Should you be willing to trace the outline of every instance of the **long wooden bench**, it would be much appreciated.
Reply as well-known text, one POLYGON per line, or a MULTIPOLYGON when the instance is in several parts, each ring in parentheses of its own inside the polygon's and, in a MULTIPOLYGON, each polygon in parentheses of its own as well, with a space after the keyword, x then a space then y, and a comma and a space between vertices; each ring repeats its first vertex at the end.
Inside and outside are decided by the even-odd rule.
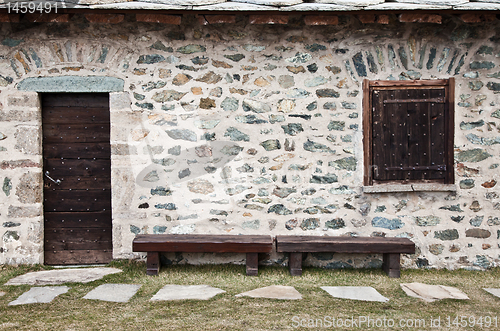
POLYGON ((392 278, 400 278, 400 254, 415 254, 415 244, 407 238, 360 237, 339 237, 317 236, 276 236, 276 248, 277 252, 289 253, 289 268, 292 276, 302 275, 302 254, 308 252, 323 252, 350 253, 383 254, 383 270, 392 278))
POLYGON ((273 240, 272 236, 258 235, 184 235, 160 234, 145 234, 141 235, 137 235, 133 241, 133 252, 147 252, 147 275, 158 275, 160 267, 160 252, 172 252, 203 253, 207 252, 216 253, 246 253, 246 274, 250 276, 254 276, 258 275, 258 253, 268 253, 272 251, 273 240))

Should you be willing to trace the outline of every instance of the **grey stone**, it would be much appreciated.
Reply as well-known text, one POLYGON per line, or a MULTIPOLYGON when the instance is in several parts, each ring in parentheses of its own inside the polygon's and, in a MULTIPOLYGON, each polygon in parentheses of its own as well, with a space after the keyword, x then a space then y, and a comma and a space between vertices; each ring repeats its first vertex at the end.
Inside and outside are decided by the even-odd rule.
POLYGON ((417 217, 413 217, 416 224, 416 225, 421 226, 434 226, 440 224, 441 220, 439 217, 435 216, 415 216, 417 217))
POLYGON ((290 123, 289 124, 281 126, 286 134, 294 136, 301 132, 305 131, 304 130, 301 123, 290 123))
POLYGON ((484 218, 484 216, 477 216, 475 217, 471 219, 470 219, 469 223, 473 226, 475 227, 479 227, 482 223, 484 218))
POLYGON ((463 212, 463 211, 460 206, 460 204, 455 204, 457 205, 443 206, 438 209, 448 210, 450 211, 463 212))
POLYGON ((383 302, 387 302, 390 300, 383 296, 377 291, 371 287, 349 286, 323 286, 321 288, 333 297, 337 298, 354 300, 365 301, 383 302))
POLYGON ((482 120, 478 120, 480 121, 472 122, 466 122, 462 121, 460 124, 460 129, 463 130, 471 130, 482 126, 486 123, 482 120))
POLYGON ((290 98, 300 99, 307 98, 311 93, 303 89, 298 88, 295 88, 288 90, 286 94, 287 97, 290 98))
MULTIPOLYGON (((267 121, 259 118, 255 115, 247 115, 243 116, 236 116, 235 119, 238 122, 248 124, 261 124, 268 123, 267 121)), ((269 115, 272 116, 274 115, 269 115)))
POLYGON ((227 55, 228 54, 224 55, 224 57, 231 60, 235 62, 238 62, 244 58, 246 57, 242 54, 237 54, 227 55))
POLYGON ((9 196, 12 188, 12 183, 10 178, 6 177, 5 176, 3 183, 2 189, 6 196, 9 196))
POLYGON ((163 62, 165 61, 165 59, 162 55, 156 54, 153 54, 149 55, 141 55, 137 61, 137 64, 153 64, 163 62))
POLYGON ((429 251, 431 254, 438 255, 442 253, 444 249, 444 246, 441 244, 431 244, 433 245, 429 245, 429 251))
POLYGON ((153 100, 160 103, 164 102, 177 101, 178 101, 184 97, 187 93, 178 92, 174 90, 166 90, 164 91, 158 92, 157 91, 153 97, 153 100))
POLYGON ((281 75, 278 80, 278 82, 281 88, 287 89, 293 87, 295 84, 293 76, 287 75, 281 75))
POLYGON ((304 82, 304 85, 307 87, 314 87, 319 86, 325 84, 329 81, 328 79, 322 76, 316 76, 316 77, 309 79, 304 82))
POLYGON ((270 151, 274 150, 281 149, 281 145, 278 139, 270 139, 260 143, 260 144, 266 151, 270 151))
POLYGON ((226 131, 224 135, 226 137, 230 137, 230 140, 233 141, 250 141, 250 136, 244 133, 233 127, 229 127, 226 131))
POLYGON ((206 48, 204 46, 200 45, 191 44, 189 45, 183 46, 178 48, 177 51, 178 52, 184 54, 190 54, 200 52, 205 52, 206 50, 206 48))
POLYGON ((172 191, 170 189, 163 187, 155 187, 157 188, 152 188, 150 192, 152 194, 150 195, 166 196, 170 196, 172 195, 172 191))
POLYGON ((65 283, 88 283, 102 278, 107 275, 123 272, 122 270, 115 268, 98 268, 83 268, 50 270, 27 273, 16 277, 9 280, 5 285, 57 285, 65 283))
POLYGON ((2 40, 2 45, 4 45, 10 47, 15 47, 19 45, 20 43, 24 42, 24 39, 18 39, 6 38, 2 40))
POLYGON ((255 298, 266 298, 282 300, 297 300, 302 299, 301 295, 295 288, 290 286, 276 285, 265 287, 242 293, 236 295, 236 297, 243 297, 245 296, 255 298))
POLYGON ((86 299, 113 302, 128 302, 136 293, 142 285, 128 284, 103 284, 92 290, 82 298, 86 299))
POLYGON ((475 61, 470 63, 470 69, 474 70, 483 69, 491 69, 495 67, 495 65, 493 62, 487 61, 475 61))
POLYGON ((473 91, 477 91, 481 89, 484 85, 485 84, 481 81, 472 81, 468 83, 469 88, 473 91))
POLYGON ((390 219, 382 217, 376 217, 372 219, 372 226, 374 227, 378 227, 385 228, 391 230, 399 229, 403 227, 404 223, 398 218, 390 219))
POLYGON ((434 238, 436 238, 444 241, 445 240, 455 240, 459 238, 459 234, 457 229, 450 229, 446 230, 438 231, 434 232, 434 238))
POLYGON ((41 208, 37 206, 27 206, 21 207, 13 206, 9 206, 8 208, 8 212, 7 217, 12 218, 23 218, 36 217, 41 216, 41 208))
POLYGON ((367 75, 366 67, 364 63, 362 54, 363 53, 359 52, 353 56, 352 61, 353 59, 353 64, 356 70, 356 71, 360 77, 366 77, 367 75))
POLYGON ((251 229, 258 230, 260 227, 260 220, 252 220, 250 221, 244 221, 242 224, 242 228, 245 229, 251 229))
POLYGON ((153 227, 153 234, 162 234, 166 232, 167 228, 166 226, 159 226, 157 225, 153 227))
POLYGON ((296 53, 294 57, 287 58, 285 61, 296 64, 300 64, 305 63, 312 59, 312 57, 310 54, 306 53, 298 53, 300 52, 296 53))
POLYGON ((2 237, 3 241, 7 243, 10 242, 14 241, 18 241, 20 238, 19 232, 15 231, 6 231, 2 237))
POLYGON ((221 153, 226 154, 224 155, 234 156, 239 154, 244 148, 236 145, 226 145, 221 149, 221 153))
POLYGON ((10 222, 10 221, 8 222, 4 222, 2 225, 2 226, 7 228, 12 227, 17 227, 21 225, 21 223, 10 222))
POLYGON ((355 157, 348 157, 340 159, 334 161, 330 161, 328 165, 332 167, 337 170, 342 170, 355 171, 356 167, 357 161, 355 157))
POLYGON ((149 301, 159 301, 182 300, 208 300, 221 293, 225 293, 225 291, 218 288, 215 288, 208 285, 166 285, 156 293, 149 301))
POLYGON ((81 92, 85 93, 96 92, 119 92, 124 90, 124 80, 119 78, 100 76, 89 76, 85 77, 77 76, 57 76, 53 77, 36 77, 26 78, 17 84, 17 89, 23 91, 46 92, 55 92, 76 93, 81 92))
POLYGON ((252 187, 249 187, 241 185, 236 185, 236 187, 232 188, 226 188, 225 190, 226 194, 230 195, 231 196, 239 194, 245 191, 246 190, 250 189, 252 187))
POLYGON ((326 222, 325 223, 325 227, 329 229, 333 229, 335 230, 340 229, 346 227, 345 221, 341 218, 338 218, 330 220, 326 222))
POLYGON ((339 98, 341 94, 332 89, 318 89, 320 90, 316 90, 316 93, 317 97, 322 98, 339 98))
POLYGON ((276 205, 272 205, 268 210, 268 213, 275 213, 279 215, 288 215, 292 214, 292 211, 288 209, 282 204, 274 204, 276 205))
POLYGON ((478 162, 482 161, 491 156, 491 155, 482 149, 476 148, 478 149, 473 149, 469 150, 461 151, 455 154, 455 160, 459 162, 478 162))
POLYGON ((256 113, 262 113, 269 112, 271 111, 271 107, 266 103, 249 99, 245 99, 242 104, 243 110, 247 112, 252 111, 256 113))
POLYGON ((239 100, 235 98, 231 97, 227 97, 222 101, 221 106, 221 108, 225 111, 235 111, 238 109, 239 105, 239 100))
POLYGON ((490 82, 488 82, 487 87, 490 90, 496 92, 494 93, 499 92, 500 92, 500 83, 490 82))
POLYGON ((273 195, 275 195, 281 198, 285 198, 289 196, 289 195, 297 192, 298 191, 294 188, 296 187, 290 188, 284 188, 276 187, 273 191, 273 195))
POLYGON ((329 147, 323 144, 317 143, 309 140, 303 144, 303 148, 307 151, 314 152, 325 152, 335 154, 335 151, 330 149, 329 147))
POLYGON ((333 174, 328 174, 323 176, 313 175, 311 178, 309 182, 311 183, 320 184, 329 184, 333 183, 338 182, 338 178, 337 175, 333 174))
POLYGON ((313 230, 319 227, 319 222, 321 221, 317 218, 308 218, 303 220, 300 226, 301 229, 305 231, 308 230, 313 230))
POLYGON ((344 131, 345 127, 345 122, 343 121, 330 121, 327 128, 331 131, 333 130, 338 131, 344 131))
POLYGON ((475 186, 474 181, 473 179, 465 179, 460 181, 459 185, 461 189, 470 189, 474 187, 475 186))
POLYGON ((55 299, 56 297, 69 291, 70 288, 66 286, 53 286, 49 287, 35 287, 24 293, 15 300, 7 304, 10 306, 27 304, 40 303, 49 303, 55 299))
POLYGON ((177 140, 183 140, 195 142, 197 141, 197 138, 196 133, 190 130, 186 129, 175 129, 171 130, 166 130, 166 132, 170 138, 177 140))
POLYGON ((191 181, 187 184, 189 191, 195 193, 206 194, 213 193, 214 191, 214 186, 209 181, 202 179, 197 179, 192 181, 191 181))

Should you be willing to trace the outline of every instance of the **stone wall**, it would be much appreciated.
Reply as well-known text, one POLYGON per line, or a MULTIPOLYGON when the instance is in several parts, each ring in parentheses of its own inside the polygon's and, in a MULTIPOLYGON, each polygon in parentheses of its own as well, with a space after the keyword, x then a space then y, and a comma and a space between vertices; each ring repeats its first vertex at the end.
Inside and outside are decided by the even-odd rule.
MULTIPOLYGON (((499 80, 500 26, 497 22, 466 24, 454 17, 443 17, 442 24, 415 23, 363 24, 354 16, 340 16, 337 26, 305 26, 301 17, 290 18, 288 25, 250 25, 246 16, 236 16, 236 23, 204 26, 187 14, 180 25, 130 22, 127 18, 119 24, 91 24, 77 14, 66 24, 3 24, 0 66, 0 146, 2 193, 0 204, 1 232, 0 263, 34 263, 43 262, 40 112, 37 93, 22 91, 31 89, 39 77, 59 77, 63 83, 70 76, 107 76, 124 80, 124 91, 111 93, 112 187, 114 258, 139 256, 131 252, 131 241, 138 233, 183 233, 341 235, 408 237, 417 244, 417 254, 403 257, 405 267, 482 268, 496 266, 499 260, 500 200, 497 190, 500 134, 499 80), (362 108, 362 80, 444 79, 456 77, 455 148, 456 192, 363 193, 362 108)), ((310 254, 307 263, 335 268, 381 265, 380 256, 310 254)), ((196 263, 204 260, 200 255, 168 255, 170 261, 196 263)), ((205 260, 241 262, 242 258, 216 255, 205 260)), ((272 253, 264 263, 284 263, 286 257, 272 253)))

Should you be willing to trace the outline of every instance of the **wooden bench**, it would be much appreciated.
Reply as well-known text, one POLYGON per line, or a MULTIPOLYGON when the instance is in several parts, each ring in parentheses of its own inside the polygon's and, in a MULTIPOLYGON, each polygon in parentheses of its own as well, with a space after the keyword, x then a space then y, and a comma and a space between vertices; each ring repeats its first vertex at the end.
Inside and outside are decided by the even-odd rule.
POLYGON ((306 252, 324 252, 347 253, 383 254, 383 270, 392 278, 400 278, 400 254, 415 254, 415 244, 407 238, 360 237, 339 237, 317 236, 276 236, 276 251, 289 253, 289 268, 292 276, 300 276, 302 273, 302 254, 306 252))
POLYGON ((272 236, 257 235, 183 235, 161 234, 145 234, 141 235, 137 235, 133 241, 133 252, 147 252, 147 275, 158 275, 160 267, 160 252, 172 252, 203 253, 207 252, 216 253, 246 253, 246 274, 250 276, 254 276, 258 275, 258 253, 268 253, 272 251, 273 241, 272 236))

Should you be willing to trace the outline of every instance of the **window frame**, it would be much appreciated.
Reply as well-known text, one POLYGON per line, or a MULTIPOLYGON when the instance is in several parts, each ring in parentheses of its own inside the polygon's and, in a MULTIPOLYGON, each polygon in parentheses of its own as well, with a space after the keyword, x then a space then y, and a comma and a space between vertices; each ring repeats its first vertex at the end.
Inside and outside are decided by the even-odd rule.
MULTIPOLYGON (((379 80, 371 80, 365 79, 363 82, 363 143, 364 165, 364 173, 363 180, 364 186, 395 186, 410 186, 412 184, 449 184, 454 184, 454 118, 455 82, 453 77, 446 79, 422 80, 397 81, 379 80), (424 89, 427 88, 445 88, 445 140, 444 153, 446 169, 444 179, 432 180, 418 180, 406 181, 400 180, 392 181, 374 182, 372 166, 373 155, 372 146, 373 137, 372 120, 373 113, 372 108, 372 91, 376 90, 393 89, 424 89)), ((401 191, 407 191, 405 188, 401 191)))

